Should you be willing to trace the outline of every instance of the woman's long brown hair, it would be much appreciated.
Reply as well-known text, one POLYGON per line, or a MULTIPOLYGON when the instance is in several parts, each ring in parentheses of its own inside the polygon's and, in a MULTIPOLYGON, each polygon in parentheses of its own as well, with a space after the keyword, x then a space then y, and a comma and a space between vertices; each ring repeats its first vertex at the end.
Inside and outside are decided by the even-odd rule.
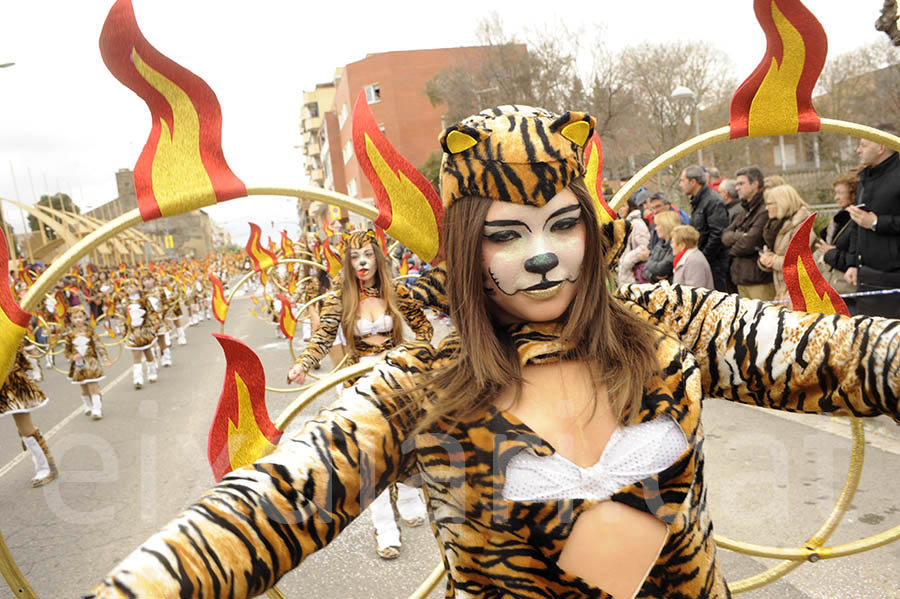
MULTIPOLYGON (((446 210, 444 224, 449 307, 460 338, 459 348, 451 365, 435 373, 423 387, 436 392, 439 401, 429 405, 418 427, 420 431, 443 417, 457 418, 487 407, 503 388, 513 384, 520 391, 523 380, 518 354, 511 338, 491 317, 483 283, 481 247, 484 221, 492 200, 474 197, 459 199, 446 210)), ((610 277, 605 258, 606 240, 601 234, 593 202, 581 178, 569 185, 579 201, 585 226, 585 253, 575 297, 561 318, 565 324, 560 335, 575 342, 574 359, 586 361, 595 390, 605 383, 608 392, 609 408, 619 423, 633 422, 637 418, 644 385, 659 370, 656 348, 658 334, 652 325, 636 316, 613 298, 607 287, 610 277)))
MULTIPOLYGON (((351 262, 351 250, 348 246, 345 252, 343 261, 342 306, 341 325, 349 346, 351 357, 358 358, 357 351, 353 340, 355 332, 355 324, 359 317, 359 282, 351 262)), ((377 269, 375 285, 379 287, 381 298, 386 302, 386 310, 393 320, 393 327, 390 335, 396 347, 402 340, 402 323, 397 298, 391 276, 392 272, 390 263, 377 243, 372 243, 377 269)))

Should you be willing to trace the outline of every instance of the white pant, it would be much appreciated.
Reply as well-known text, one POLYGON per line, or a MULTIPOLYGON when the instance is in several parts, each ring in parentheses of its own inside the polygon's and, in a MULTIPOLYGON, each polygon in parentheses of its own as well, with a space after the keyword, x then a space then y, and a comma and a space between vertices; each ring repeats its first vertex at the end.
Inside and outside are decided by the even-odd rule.
MULTIPOLYGON (((392 546, 400 546, 400 532, 395 520, 390 498, 390 488, 384 490, 370 505, 369 510, 376 531, 378 548, 382 549, 392 546)), ((409 486, 403 483, 396 483, 398 492, 397 507, 401 517, 406 520, 426 517, 426 509, 421 492, 418 488, 409 486)))

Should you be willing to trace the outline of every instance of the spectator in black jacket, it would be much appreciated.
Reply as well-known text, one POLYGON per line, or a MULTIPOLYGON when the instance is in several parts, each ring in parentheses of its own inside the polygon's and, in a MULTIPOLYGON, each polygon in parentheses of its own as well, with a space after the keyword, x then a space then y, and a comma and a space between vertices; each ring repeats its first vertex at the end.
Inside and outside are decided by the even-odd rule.
POLYGON ((727 291, 728 285, 728 258, 722 243, 722 233, 729 224, 728 211, 718 194, 706 184, 706 174, 700 166, 690 166, 682 171, 679 183, 682 192, 690 197, 692 211, 690 225, 700 233, 698 248, 705 256, 711 268, 716 290, 727 291))
POLYGON ((768 217, 763 198, 764 180, 761 171, 754 166, 737 170, 735 183, 736 189, 745 211, 726 228, 722 236, 723 245, 727 247, 732 260, 730 270, 732 281, 737 286, 739 294, 744 297, 771 301, 775 296, 772 274, 761 269, 757 262, 764 244, 763 233, 768 217))
MULTIPOLYGON (((847 209, 855 225, 851 230, 850 249, 852 265, 847 268, 845 279, 851 283, 858 283, 859 291, 870 291, 900 289, 900 156, 893 150, 884 145, 861 138, 857 150, 862 168, 859 175, 858 204, 847 209)), ((860 297, 858 301, 859 313, 867 315, 900 318, 900 293, 896 294, 860 297)), ((876 128, 896 134, 896 127, 882 124, 876 128)))

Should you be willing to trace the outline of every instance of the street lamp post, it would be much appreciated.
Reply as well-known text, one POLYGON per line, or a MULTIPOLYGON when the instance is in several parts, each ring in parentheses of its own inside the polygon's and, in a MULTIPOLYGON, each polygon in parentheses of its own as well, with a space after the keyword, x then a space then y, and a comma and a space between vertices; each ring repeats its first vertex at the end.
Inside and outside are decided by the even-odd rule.
MULTIPOLYGON (((693 104, 693 119, 695 127, 695 133, 698 137, 701 133, 700 129, 699 118, 699 104, 695 92, 686 86, 678 86, 672 91, 671 98, 678 100, 690 100, 693 104)), ((703 158, 702 149, 698 148, 697 153, 699 166, 703 167, 703 158)))

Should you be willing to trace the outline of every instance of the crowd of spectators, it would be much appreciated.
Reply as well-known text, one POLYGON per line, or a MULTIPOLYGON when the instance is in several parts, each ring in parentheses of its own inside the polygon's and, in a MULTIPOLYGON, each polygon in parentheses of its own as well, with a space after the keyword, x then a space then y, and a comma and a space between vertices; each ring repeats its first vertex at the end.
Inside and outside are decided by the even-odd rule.
MULTIPOLYGON (((739 169, 732 178, 723 178, 717 170, 694 165, 682 170, 678 185, 689 201, 691 213, 685 213, 661 192, 650 193, 643 188, 630 197, 619 213, 632 224, 632 233, 617 272, 620 283, 665 281, 737 293, 747 298, 784 302, 790 299, 782 271, 788 244, 812 212, 798 191, 777 174, 767 177, 755 166, 739 169)), ((845 299, 852 313, 900 318, 900 156, 887 146, 861 139, 857 149, 861 168, 837 177, 832 184, 837 211, 824 228, 812 231, 809 240, 817 265, 828 282, 842 295, 868 292, 845 299)), ((881 124, 877 129, 897 134, 894 126, 881 124)))

